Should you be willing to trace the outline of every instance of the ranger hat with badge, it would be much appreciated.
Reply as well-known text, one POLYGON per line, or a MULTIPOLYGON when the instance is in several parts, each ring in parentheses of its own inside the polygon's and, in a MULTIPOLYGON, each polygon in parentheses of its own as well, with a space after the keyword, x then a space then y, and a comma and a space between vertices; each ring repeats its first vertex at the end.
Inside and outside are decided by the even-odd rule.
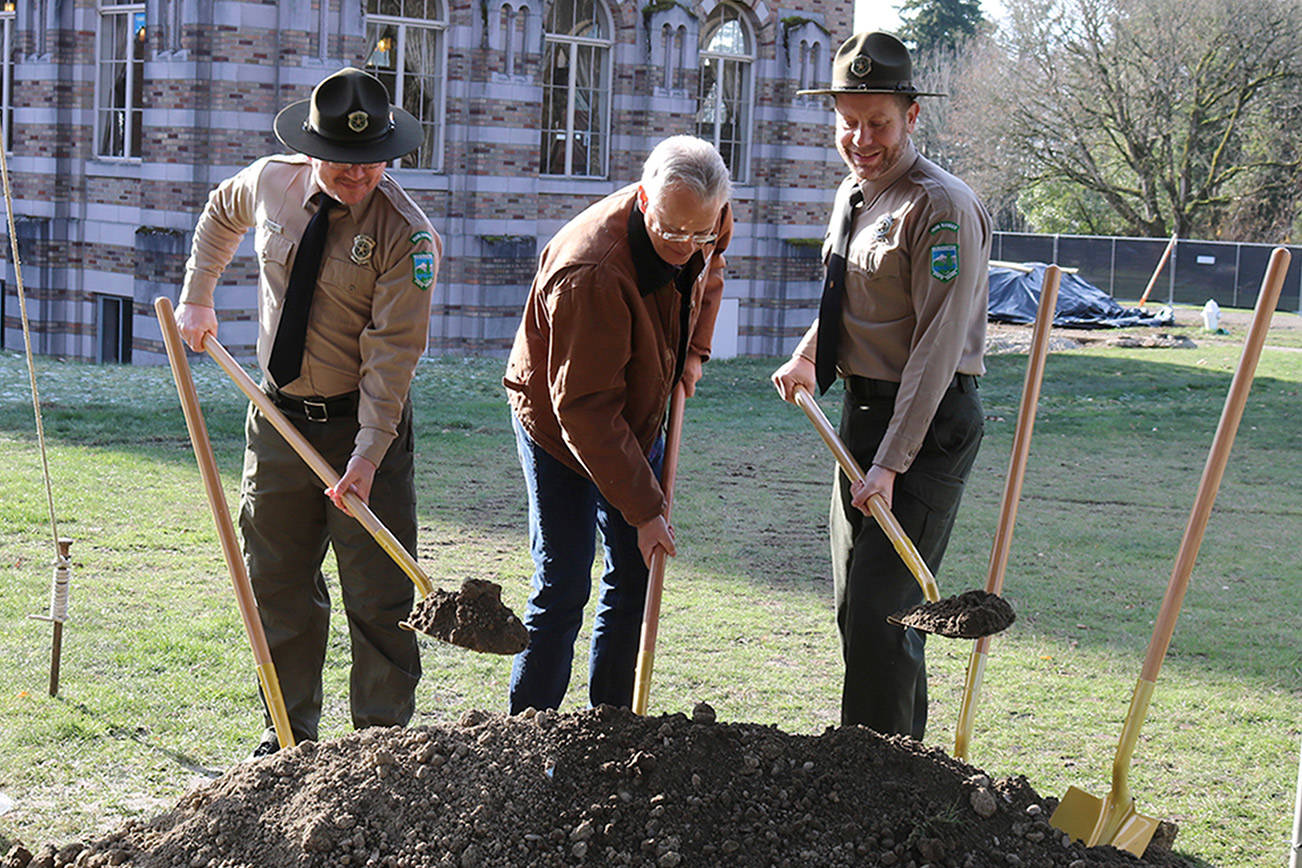
POLYGON ((831 87, 796 91, 800 95, 871 93, 886 93, 914 97, 947 95, 942 93, 919 91, 913 82, 911 57, 905 45, 896 37, 884 32, 863 32, 855 35, 845 41, 838 50, 833 62, 831 87))
POLYGON ((390 104, 388 92, 381 81, 360 69, 347 67, 323 79, 314 89, 309 99, 292 103, 280 111, 274 121, 274 133, 282 143, 297 152, 331 162, 355 164, 387 162, 411 152, 420 145, 422 133, 419 121, 404 109, 390 104))

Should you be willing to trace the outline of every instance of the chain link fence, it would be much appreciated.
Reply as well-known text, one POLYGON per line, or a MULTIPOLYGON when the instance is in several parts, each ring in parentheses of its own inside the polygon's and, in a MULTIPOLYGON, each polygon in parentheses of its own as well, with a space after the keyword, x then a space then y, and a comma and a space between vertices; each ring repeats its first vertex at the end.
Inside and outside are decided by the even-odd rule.
MULTIPOLYGON (((1043 262, 1078 268, 1080 276, 1120 301, 1136 302, 1141 298, 1170 239, 1072 235, 1044 235, 996 231, 992 243, 991 259, 1018 262, 1043 262)), ((1271 252, 1276 245, 1179 239, 1148 297, 1149 303, 1201 305, 1212 298, 1222 307, 1253 308, 1271 252)), ((1302 246, 1286 245, 1293 257, 1276 310, 1302 313, 1302 246)))

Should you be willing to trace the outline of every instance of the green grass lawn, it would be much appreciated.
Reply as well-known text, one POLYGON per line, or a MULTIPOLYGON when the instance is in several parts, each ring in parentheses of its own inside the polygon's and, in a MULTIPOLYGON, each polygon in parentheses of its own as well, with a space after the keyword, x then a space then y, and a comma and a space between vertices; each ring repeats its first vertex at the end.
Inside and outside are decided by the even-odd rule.
MULTIPOLYGON (((0 792, 15 804, 0 816, 0 844, 70 840, 104 833, 129 817, 149 817, 247 753, 261 729, 255 673, 168 370, 102 367, 37 359, 59 533, 74 539, 72 597, 58 698, 47 695, 51 626, 28 617, 47 609, 54 551, 24 359, 0 354, 0 792)), ((1083 348, 1050 358, 1004 590, 1019 620, 993 643, 971 753, 971 761, 995 776, 1024 775, 1042 795, 1060 797, 1071 784, 1104 795, 1113 753, 1240 349, 1234 340, 1186 349, 1083 348)), ((1302 511, 1302 431, 1297 424, 1302 358, 1295 340, 1273 338, 1261 364, 1133 765, 1130 782, 1141 812, 1178 821, 1177 851, 1210 866, 1280 866, 1288 853, 1302 713, 1299 517, 1302 511)), ((814 733, 838 721, 840 669, 825 538, 832 460, 799 409, 780 403, 766 379, 777 360, 713 361, 688 411, 674 515, 680 554, 670 564, 651 695, 651 712, 687 712, 698 699, 712 703, 722 720, 773 724, 791 733, 814 733)), ((439 586, 453 587, 468 576, 496 580, 517 612, 528 594, 524 505, 497 360, 424 360, 415 384, 422 565, 439 586)), ((984 584, 1026 363, 1022 355, 992 356, 982 386, 988 430, 945 563, 937 576, 944 596, 984 584)), ((504 711, 510 661, 425 641, 416 723, 455 719, 468 707, 504 711)), ((199 361, 195 374, 229 501, 236 502, 244 401, 218 368, 199 361)), ((950 750, 970 643, 933 637, 928 644, 932 706, 927 741, 950 750)), ((324 738, 346 732, 347 632, 336 614, 327 664, 324 738)), ((584 706, 587 633, 579 639, 567 710, 584 706)), ((823 406, 835 418, 839 404, 831 395, 823 406)))

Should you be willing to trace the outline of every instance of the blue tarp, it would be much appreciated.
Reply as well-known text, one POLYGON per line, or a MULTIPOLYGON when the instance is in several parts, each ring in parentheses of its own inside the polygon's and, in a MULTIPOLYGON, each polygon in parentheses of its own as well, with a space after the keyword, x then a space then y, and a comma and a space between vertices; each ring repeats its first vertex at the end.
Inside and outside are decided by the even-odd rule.
MULTIPOLYGON (((1054 326, 1076 328, 1112 328, 1132 326, 1169 326, 1174 324, 1174 314, 1168 306, 1155 310, 1123 307, 1114 299, 1076 274, 1063 273, 1061 280, 1053 322, 1054 326)), ((999 267, 989 268, 989 298, 988 317, 990 321, 1014 324, 1027 324, 1035 322, 1046 264, 1027 262, 1026 266, 1033 269, 1030 273, 999 267)))

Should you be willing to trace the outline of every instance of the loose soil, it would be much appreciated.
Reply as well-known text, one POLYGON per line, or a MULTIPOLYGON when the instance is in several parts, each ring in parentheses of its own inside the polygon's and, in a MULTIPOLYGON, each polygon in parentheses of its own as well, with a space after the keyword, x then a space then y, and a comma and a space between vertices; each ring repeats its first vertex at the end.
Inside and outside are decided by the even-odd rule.
POLYGON ((39 847, 34 855, 17 844, 0 863, 0 868, 53 868, 128 865, 149 868, 261 868, 268 866, 383 866, 390 868, 604 865, 658 866, 835 866, 1092 868, 1187 865, 1168 850, 1150 846, 1144 861, 1110 847, 1088 848, 1069 842, 1047 822, 1057 800, 1039 796, 1022 777, 996 780, 939 750, 902 736, 885 737, 863 727, 830 728, 821 735, 789 735, 766 725, 717 723, 712 708, 702 703, 689 715, 642 717, 607 706, 577 713, 527 712, 512 717, 471 710, 457 723, 408 729, 373 728, 320 744, 308 742, 238 766, 186 795, 170 810, 148 821, 131 821, 100 840, 39 847))
POLYGON ((1015 620, 1015 613, 1003 597, 976 588, 953 597, 941 599, 933 603, 925 602, 887 619, 893 623, 950 638, 975 639, 995 634, 1009 627, 1015 620))
POLYGON ((528 643, 527 630, 514 612, 501 602, 501 587, 490 581, 467 578, 456 593, 437 588, 418 603, 400 627, 420 632, 446 642, 480 652, 512 655, 524 650, 528 643))

